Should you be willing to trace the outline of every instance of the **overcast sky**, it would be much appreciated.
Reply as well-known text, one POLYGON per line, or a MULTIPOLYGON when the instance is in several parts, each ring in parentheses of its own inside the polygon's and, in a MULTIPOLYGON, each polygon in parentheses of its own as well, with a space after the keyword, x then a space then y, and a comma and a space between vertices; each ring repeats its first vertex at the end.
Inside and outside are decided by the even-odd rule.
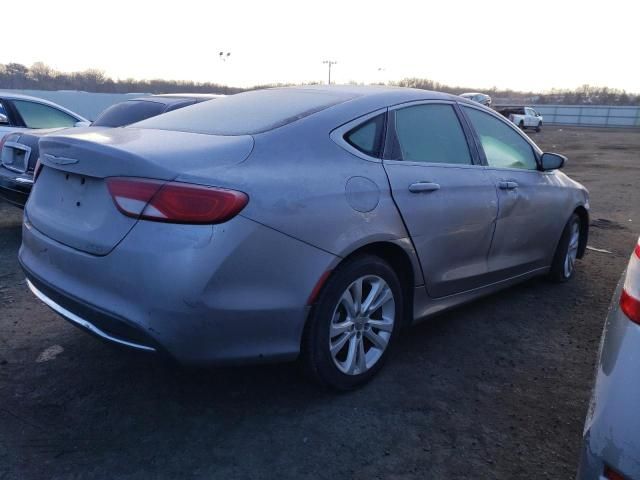
POLYGON ((209 81, 238 86, 283 82, 326 81, 327 66, 322 64, 324 59, 336 60, 332 78, 336 83, 387 81, 413 76, 428 78, 451 85, 485 88, 493 87, 532 90, 575 87, 584 84, 621 88, 640 93, 640 2, 636 0, 579 1, 559 0, 485 0, 481 2, 378 0, 268 1, 221 0, 217 1, 67 0, 20 0, 12 9, 15 15, 3 16, 0 63, 17 62, 29 65, 39 60, 59 70, 70 71, 97 68, 115 78, 158 78, 209 81), (232 52, 226 63, 219 59, 218 51, 232 52))

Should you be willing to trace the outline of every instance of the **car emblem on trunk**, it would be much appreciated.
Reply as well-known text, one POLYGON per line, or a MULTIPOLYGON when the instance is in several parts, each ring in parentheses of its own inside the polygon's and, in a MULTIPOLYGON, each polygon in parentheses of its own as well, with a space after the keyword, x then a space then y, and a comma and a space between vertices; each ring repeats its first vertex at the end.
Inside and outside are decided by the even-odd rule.
POLYGON ((66 165, 79 163, 77 159, 75 159, 64 157, 58 157, 53 155, 47 154, 43 156, 49 161, 58 165, 66 165))

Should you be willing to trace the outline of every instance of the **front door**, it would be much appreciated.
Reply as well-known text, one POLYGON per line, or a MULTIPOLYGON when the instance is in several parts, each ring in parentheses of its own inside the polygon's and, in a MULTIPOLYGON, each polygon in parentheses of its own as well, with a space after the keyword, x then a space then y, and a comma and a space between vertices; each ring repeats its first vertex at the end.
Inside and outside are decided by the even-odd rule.
POLYGON ((562 204, 562 190, 557 188, 554 174, 538 170, 537 155, 531 143, 527 141, 522 133, 496 116, 472 107, 462 106, 463 110, 469 119, 478 136, 487 165, 486 169, 496 186, 499 202, 499 209, 494 237, 489 258, 489 268, 496 280, 527 272, 535 269, 549 266, 558 238, 563 226, 563 220, 555 213, 558 206, 562 204))
POLYGON ((428 293, 433 297, 442 297, 485 285, 488 271, 487 259, 497 214, 497 198, 494 184, 483 167, 475 163, 476 152, 471 149, 453 103, 423 102, 390 110, 389 130, 383 163, 389 179, 394 200, 400 211, 412 239, 422 267, 428 293))

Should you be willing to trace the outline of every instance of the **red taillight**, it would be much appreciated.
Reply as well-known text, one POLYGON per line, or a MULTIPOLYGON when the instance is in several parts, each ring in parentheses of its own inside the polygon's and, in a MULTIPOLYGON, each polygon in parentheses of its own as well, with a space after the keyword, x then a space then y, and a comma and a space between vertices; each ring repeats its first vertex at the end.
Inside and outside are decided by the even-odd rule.
POLYGON ((636 323, 640 324, 640 240, 636 246, 629 263, 623 289, 620 300, 620 308, 629 319, 636 323))
POLYGON ((625 480, 625 478, 619 473, 607 466, 605 466, 603 477, 608 480, 625 480))
POLYGON ((167 182, 149 179, 115 177, 107 179, 107 186, 117 208, 125 215, 146 220, 174 223, 205 224, 213 224, 225 222, 239 213, 248 203, 248 196, 243 192, 213 187, 177 182, 167 182))
POLYGON ((620 300, 620 305, 621 309, 629 319, 635 322, 640 324, 640 300, 632 296, 623 289, 620 300))

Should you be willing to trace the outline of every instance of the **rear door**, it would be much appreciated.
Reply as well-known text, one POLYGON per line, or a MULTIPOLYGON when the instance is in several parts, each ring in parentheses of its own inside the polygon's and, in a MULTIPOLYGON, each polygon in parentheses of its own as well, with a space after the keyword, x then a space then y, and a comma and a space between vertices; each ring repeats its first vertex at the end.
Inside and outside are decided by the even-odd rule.
POLYGON ((455 103, 445 102, 417 102, 390 109, 388 131, 383 164, 389 179, 394 200, 399 209, 412 239, 421 264, 428 292, 433 297, 441 297, 478 287, 485 283, 488 270, 487 257, 490 248, 497 211, 496 191, 491 179, 480 165, 475 149, 470 148, 464 126, 460 121, 455 103))
POLYGON ((564 203, 564 190, 557 187, 554 173, 540 171, 538 167, 538 152, 520 131, 498 116, 465 104, 462 109, 476 133, 482 156, 487 165, 486 169, 496 186, 499 202, 499 209, 494 237, 489 257, 489 268, 496 280, 520 274, 549 265, 561 230, 566 220, 557 215, 559 205, 564 203))

